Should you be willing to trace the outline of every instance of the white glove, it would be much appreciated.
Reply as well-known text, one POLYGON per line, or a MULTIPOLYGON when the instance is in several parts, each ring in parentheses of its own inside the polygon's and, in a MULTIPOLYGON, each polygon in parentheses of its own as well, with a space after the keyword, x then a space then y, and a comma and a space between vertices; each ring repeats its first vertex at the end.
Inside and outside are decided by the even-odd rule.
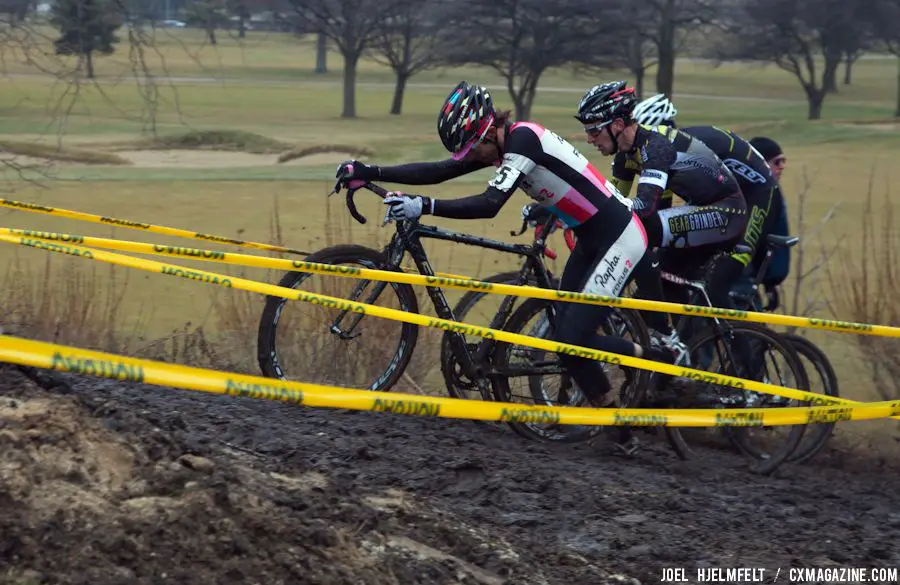
POLYGON ((423 215, 431 214, 433 210, 433 203, 430 198, 418 195, 407 196, 401 193, 394 193, 384 198, 384 204, 388 205, 385 220, 413 220, 418 218, 423 215))

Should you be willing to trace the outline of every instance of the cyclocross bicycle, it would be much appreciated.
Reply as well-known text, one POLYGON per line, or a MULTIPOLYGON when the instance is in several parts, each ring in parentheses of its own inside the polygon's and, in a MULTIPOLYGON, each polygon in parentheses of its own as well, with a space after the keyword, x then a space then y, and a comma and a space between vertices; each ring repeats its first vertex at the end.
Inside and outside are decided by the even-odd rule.
MULTIPOLYGON (((705 370, 714 365, 719 373, 808 390, 806 373, 794 347, 781 335, 762 325, 744 322, 724 322, 718 319, 696 317, 676 319, 676 329, 681 339, 685 339, 680 365, 705 370), (753 359, 740 359, 751 349, 753 359), (735 351, 735 341, 744 351, 735 351), (689 332, 687 326, 694 326, 695 332, 689 332)), ((666 406, 674 408, 732 408, 786 406, 791 402, 787 399, 682 380, 667 388, 670 377, 654 374, 652 388, 650 379, 642 378, 631 389, 631 404, 666 406)), ((725 427, 725 434, 741 451, 757 459, 755 469, 762 473, 771 473, 794 453, 804 434, 804 425, 794 425, 789 427, 768 427, 763 434, 751 427, 725 427), (775 446, 763 448, 753 438, 766 439, 775 446), (786 431, 787 437, 772 437, 786 431)), ((541 305, 549 302, 530 298, 518 312, 522 316, 537 316, 537 322, 524 333, 538 337, 551 337, 552 324, 541 316, 541 305)), ((687 459, 697 455, 684 436, 697 435, 698 431, 665 426, 666 437, 679 456, 687 459)), ((665 279, 689 289, 690 304, 712 306, 702 281, 686 279, 664 272, 665 279)), ((486 296, 483 292, 473 291, 465 294, 455 309, 458 315, 464 315, 486 296)), ((544 381, 534 375, 530 380, 531 396, 535 404, 553 404, 543 395, 544 381)), ((498 350, 496 360, 501 363, 506 355, 533 356, 537 350, 530 348, 516 348, 505 353, 498 350)), ((515 284, 515 273, 500 273, 485 280, 515 284)), ((571 251, 576 243, 567 229, 565 242, 571 251)), ((537 360, 544 364, 555 356, 541 355, 537 360)), ((547 231, 546 224, 535 230, 547 231)), ((580 439, 590 438, 585 435, 576 435, 580 439)), ((632 328, 646 331, 646 326, 632 328)))
MULTIPOLYGON (((286 379, 292 376, 324 378, 323 383, 387 391, 403 380, 407 385, 423 391, 412 377, 406 375, 420 334, 418 326, 300 302, 289 303, 282 297, 267 296, 258 329, 258 363, 265 376, 286 379), (308 309, 308 315, 296 317, 286 309, 308 309), (389 334, 396 328, 396 339, 389 334)), ((539 237, 530 245, 512 244, 421 224, 417 221, 395 221, 396 231, 382 250, 356 245, 330 246, 305 258, 311 262, 400 272, 402 262, 408 253, 421 275, 435 276, 422 241, 429 238, 516 255, 525 258, 516 281, 552 289, 557 281, 544 265, 545 237, 539 237)), ((440 365, 447 391, 456 398, 469 398, 472 392, 482 400, 511 401, 511 380, 561 372, 555 363, 516 366, 505 360, 493 363, 498 348, 510 345, 479 337, 477 342, 469 341, 462 332, 442 332, 440 365)), ((367 304, 393 303, 400 310, 419 313, 419 300, 411 285, 361 279, 327 277, 292 270, 282 276, 278 285, 289 288, 312 287, 313 291, 367 304), (342 285, 349 291, 340 293, 333 289, 342 285)), ((561 441, 574 441, 597 433, 597 427, 508 422, 516 432, 525 436, 561 441)), ((611 334, 630 335, 638 343, 649 341, 642 319, 633 311, 617 310, 603 327, 611 334)), ((519 333, 525 323, 521 315, 524 306, 514 309, 515 297, 506 296, 486 327, 519 333)), ((623 407, 631 405, 629 388, 646 386, 647 371, 619 367, 624 373, 620 400, 623 407)), ((426 291, 439 318, 456 321, 462 318, 451 308, 440 286, 426 286, 426 291)), ((376 184, 368 183, 346 191, 346 205, 352 217, 362 225, 368 221, 356 209, 354 195, 362 187, 384 198, 389 192, 376 184)), ((555 305, 547 302, 542 308, 550 322, 555 321, 555 305)), ((545 226, 547 235, 554 229, 549 219, 545 226)))

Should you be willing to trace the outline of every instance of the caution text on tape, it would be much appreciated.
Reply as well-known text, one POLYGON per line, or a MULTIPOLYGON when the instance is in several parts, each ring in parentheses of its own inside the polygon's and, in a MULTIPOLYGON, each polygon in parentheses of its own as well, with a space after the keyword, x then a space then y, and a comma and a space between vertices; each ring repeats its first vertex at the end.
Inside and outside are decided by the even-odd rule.
POLYGON ((613 426, 667 426, 692 427, 737 426, 746 427, 790 425, 884 418, 900 414, 900 401, 870 403, 851 406, 790 407, 771 409, 603 409, 576 407, 549 407, 381 392, 308 384, 165 363, 0 335, 0 361, 58 371, 117 380, 241 397, 270 400, 322 408, 338 408, 409 415, 519 423, 613 426))
POLYGON ((486 282, 451 276, 430 276, 295 260, 289 260, 176 246, 162 245, 43 231, 0 228, 0 233, 132 252, 178 257, 229 264, 296 271, 414 285, 433 286, 555 301, 574 302, 704 317, 721 317, 735 320, 877 336, 900 337, 900 327, 887 326, 709 307, 621 297, 611 297, 586 293, 545 289, 537 287, 486 282))
POLYGON ((93 259, 207 283, 316 304, 328 308, 343 310, 469 335, 526 346, 618 365, 640 368, 712 384, 766 393, 822 405, 842 404, 853 405, 857 402, 806 391, 697 370, 634 357, 610 353, 570 344, 566 344, 509 332, 471 325, 399 310, 371 305, 220 274, 99 250, 23 237, 18 238, 0 234, 0 241, 86 258, 93 259))

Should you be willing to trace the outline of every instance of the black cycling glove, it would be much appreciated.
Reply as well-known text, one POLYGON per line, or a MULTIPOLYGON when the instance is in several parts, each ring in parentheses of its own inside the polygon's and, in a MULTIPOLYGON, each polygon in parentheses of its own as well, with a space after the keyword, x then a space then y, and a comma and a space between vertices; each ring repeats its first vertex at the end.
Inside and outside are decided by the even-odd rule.
POLYGON ((355 160, 343 161, 338 167, 335 177, 343 182, 347 182, 354 180, 371 181, 379 178, 381 174, 379 166, 373 165, 369 165, 355 160))

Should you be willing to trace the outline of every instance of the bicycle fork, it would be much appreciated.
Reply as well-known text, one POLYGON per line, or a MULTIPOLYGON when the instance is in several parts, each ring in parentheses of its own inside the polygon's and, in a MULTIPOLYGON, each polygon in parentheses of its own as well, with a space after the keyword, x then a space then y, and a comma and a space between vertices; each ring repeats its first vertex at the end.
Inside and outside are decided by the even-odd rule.
MULTIPOLYGON (((340 311, 329 329, 332 334, 343 340, 352 340, 361 335, 361 333, 353 333, 365 314, 352 312, 346 309, 340 311), (351 316, 348 320, 348 324, 345 326, 342 322, 349 312, 351 316)), ((362 302, 369 304, 373 304, 384 290, 388 283, 381 281, 375 281, 376 285, 371 295, 362 302)), ((369 283, 374 282, 369 280, 362 280, 355 288, 352 294, 348 300, 357 302, 363 291, 369 283)))

